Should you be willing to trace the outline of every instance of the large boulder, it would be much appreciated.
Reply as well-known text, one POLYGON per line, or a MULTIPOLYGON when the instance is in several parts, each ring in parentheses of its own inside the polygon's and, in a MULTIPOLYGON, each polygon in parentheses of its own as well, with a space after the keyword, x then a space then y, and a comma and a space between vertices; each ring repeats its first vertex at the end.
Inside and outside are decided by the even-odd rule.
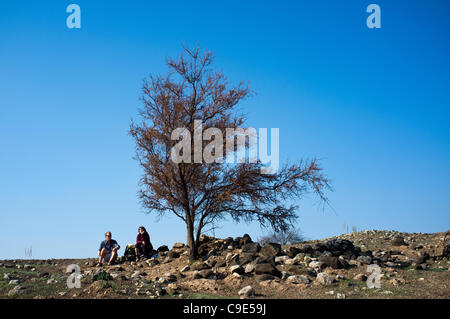
POLYGON ((252 239, 251 238, 248 234, 244 234, 242 238, 240 239, 239 243, 239 247, 241 247, 247 244, 252 243, 252 239))
POLYGON ((315 244, 314 250, 319 251, 321 253, 322 253, 326 250, 328 250, 328 247, 325 242, 319 242, 315 244))
POLYGON ((250 263, 254 261, 256 256, 252 254, 242 254, 244 255, 240 255, 238 259, 236 264, 242 266, 246 264, 250 263))
POLYGON ((226 248, 231 245, 232 247, 233 239, 232 237, 228 237, 224 239, 223 240, 223 244, 224 248, 226 248))
POLYGON ((368 256, 364 256, 362 255, 358 257, 357 258, 356 260, 362 264, 364 264, 368 265, 372 263, 372 257, 368 256))
POLYGON ((278 269, 271 264, 267 263, 264 264, 256 264, 255 267, 255 274, 259 275, 262 274, 268 274, 276 276, 280 275, 278 269))
POLYGON ((392 239, 391 244, 394 246, 399 246, 406 245, 406 244, 403 237, 401 236, 397 236, 392 239))
POLYGON ((316 275, 314 271, 310 269, 304 268, 300 266, 296 265, 291 265, 286 268, 286 271, 291 274, 300 275, 305 275, 314 276, 316 275))
POLYGON ((330 251, 335 252, 342 252, 350 250, 352 250, 354 246, 352 242, 348 240, 342 239, 333 239, 327 242, 327 246, 328 246, 330 251))
POLYGON ((338 258, 337 257, 327 256, 320 256, 318 260, 321 264, 320 268, 323 268, 330 267, 334 269, 338 269, 342 268, 341 264, 338 258))
POLYGON ((274 243, 268 243, 261 248, 260 252, 259 252, 261 256, 272 257, 278 256, 281 255, 282 249, 280 244, 274 243))
POLYGON ((426 262, 430 257, 428 253, 424 252, 426 253, 423 253, 414 258, 413 257, 413 261, 417 264, 422 264, 426 262))
POLYGON ((157 251, 158 253, 163 252, 165 252, 169 251, 169 250, 168 246, 164 245, 163 245, 159 247, 158 247, 157 251))
POLYGON ((254 259, 254 263, 257 264, 261 264, 268 263, 273 265, 274 266, 276 265, 275 258, 275 256, 259 256, 254 259))
POLYGON ((184 243, 178 242, 174 243, 174 244, 172 248, 172 250, 178 251, 182 250, 186 247, 184 243))
POLYGON ((301 253, 308 254, 313 254, 314 252, 314 250, 312 246, 310 245, 304 245, 301 249, 301 253))
POLYGON ((203 270, 199 270, 198 273, 201 277, 207 279, 213 275, 214 274, 212 270, 210 269, 201 269, 203 270))
POLYGON ((209 250, 211 249, 209 244, 208 243, 204 243, 202 244, 198 247, 197 251, 200 256, 204 256, 208 254, 209 250))
POLYGON ((230 273, 236 273, 240 275, 243 275, 244 273, 245 272, 243 267, 239 265, 235 265, 230 267, 229 268, 230 273))
POLYGON ((168 256, 171 258, 176 259, 174 258, 179 258, 180 256, 181 255, 177 252, 172 250, 173 251, 169 251, 168 256))
POLYGON ((196 271, 196 270, 199 271, 204 269, 208 269, 210 268, 206 263, 202 262, 196 262, 194 263, 190 266, 191 270, 196 271))
POLYGON ((302 249, 299 249, 301 248, 290 246, 292 247, 290 247, 286 250, 286 254, 291 258, 297 257, 296 256, 300 253, 302 253, 302 249))
POLYGON ((241 241, 242 237, 236 237, 231 244, 231 246, 234 248, 232 249, 237 248, 241 248, 241 241))
POLYGON ((247 243, 242 246, 242 252, 245 253, 258 253, 261 249, 261 245, 260 247, 259 243, 247 243))
POLYGON ((450 244, 448 244, 444 247, 442 256, 445 257, 449 258, 450 256, 450 244))

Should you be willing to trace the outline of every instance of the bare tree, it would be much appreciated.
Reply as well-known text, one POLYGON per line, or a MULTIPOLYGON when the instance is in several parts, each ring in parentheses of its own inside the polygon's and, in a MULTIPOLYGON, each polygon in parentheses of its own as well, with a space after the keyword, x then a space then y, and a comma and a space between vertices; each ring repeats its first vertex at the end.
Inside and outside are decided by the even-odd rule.
POLYGON ((301 233, 299 229, 294 228, 290 228, 288 229, 283 231, 277 232, 273 232, 267 235, 260 237, 258 241, 259 241, 261 245, 263 245, 269 243, 277 243, 282 245, 286 245, 290 244, 303 242, 305 240, 301 233))
MULTIPOLYGON (((134 138, 136 145, 136 157, 144 171, 140 184, 139 197, 147 213, 153 212, 161 216, 168 212, 172 213, 186 223, 190 260, 196 259, 200 236, 207 226, 228 216, 235 221, 257 221, 264 227, 270 226, 276 230, 286 230, 296 218, 295 212, 297 207, 293 205, 286 207, 284 203, 311 190, 326 202, 324 191, 330 188, 327 178, 323 175, 316 159, 282 167, 276 174, 261 174, 262 162, 229 164, 224 161, 214 161, 210 163, 176 163, 171 158, 171 150, 178 141, 170 139, 172 132, 178 128, 186 128, 194 135, 194 120, 200 120, 204 129, 217 128, 224 132, 223 141, 227 138, 225 134, 226 128, 242 128, 246 117, 236 111, 237 103, 251 95, 249 88, 242 83, 232 87, 223 74, 212 69, 213 55, 198 48, 193 49, 185 48, 183 54, 176 59, 167 59, 169 71, 166 75, 152 75, 144 81, 141 99, 144 105, 139 111, 141 118, 139 123, 132 121, 129 134, 134 138)), ((239 148, 233 137, 234 151, 239 148)), ((204 140, 202 148, 207 144, 204 140)), ((244 147, 248 150, 248 142, 244 147)))

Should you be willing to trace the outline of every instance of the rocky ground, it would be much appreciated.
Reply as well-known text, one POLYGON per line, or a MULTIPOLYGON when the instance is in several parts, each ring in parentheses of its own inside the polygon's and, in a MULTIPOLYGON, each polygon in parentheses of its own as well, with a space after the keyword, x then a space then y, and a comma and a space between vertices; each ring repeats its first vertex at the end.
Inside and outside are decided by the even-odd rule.
POLYGON ((283 246, 272 244, 261 246, 246 235, 236 238, 218 239, 204 236, 199 250, 203 259, 189 263, 185 245, 177 242, 170 250, 160 247, 158 257, 139 261, 127 261, 122 258, 118 265, 95 267, 95 259, 8 260, 0 261, 0 298, 199 298, 396 298, 450 298, 450 232, 429 234, 403 233, 392 231, 363 231, 330 238, 283 246), (67 272, 67 266, 77 264, 81 270, 72 274, 67 272), (80 288, 68 288, 67 282, 70 275, 69 281, 73 286, 79 278, 80 288))

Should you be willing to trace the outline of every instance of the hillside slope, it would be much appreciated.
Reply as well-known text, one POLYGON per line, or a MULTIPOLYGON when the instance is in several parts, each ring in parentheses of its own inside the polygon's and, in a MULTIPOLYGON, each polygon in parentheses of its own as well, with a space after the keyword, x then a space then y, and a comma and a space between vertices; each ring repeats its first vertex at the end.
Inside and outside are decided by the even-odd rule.
POLYGON ((178 242, 169 252, 161 248, 157 258, 135 261, 122 260, 116 265, 111 266, 95 267, 96 259, 8 260, 0 261, 0 298, 237 298, 242 297, 255 298, 450 298, 450 245, 450 232, 429 234, 411 233, 401 233, 393 231, 363 231, 325 239, 283 246, 271 244, 262 247, 247 235, 236 238, 219 239, 203 236, 200 250, 203 258, 193 263, 188 262, 186 246, 178 242), (80 269, 80 288, 67 288, 67 266, 75 263, 80 269))

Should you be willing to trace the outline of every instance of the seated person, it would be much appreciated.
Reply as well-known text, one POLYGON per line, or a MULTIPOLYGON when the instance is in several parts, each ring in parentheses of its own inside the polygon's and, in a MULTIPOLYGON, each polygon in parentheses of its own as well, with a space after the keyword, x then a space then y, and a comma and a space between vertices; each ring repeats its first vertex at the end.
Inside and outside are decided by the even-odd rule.
POLYGON ((137 262, 139 259, 139 255, 141 254, 145 256, 147 258, 149 258, 149 255, 153 249, 153 247, 150 241, 150 239, 149 235, 144 226, 140 226, 138 230, 138 234, 137 236, 135 248, 136 260, 137 262))
POLYGON ((108 262, 108 266, 114 263, 118 255, 117 252, 120 248, 120 247, 116 241, 112 239, 112 235, 109 231, 105 233, 105 240, 101 242, 100 247, 98 252, 99 260, 97 266, 102 266, 103 262, 103 261, 108 262))

